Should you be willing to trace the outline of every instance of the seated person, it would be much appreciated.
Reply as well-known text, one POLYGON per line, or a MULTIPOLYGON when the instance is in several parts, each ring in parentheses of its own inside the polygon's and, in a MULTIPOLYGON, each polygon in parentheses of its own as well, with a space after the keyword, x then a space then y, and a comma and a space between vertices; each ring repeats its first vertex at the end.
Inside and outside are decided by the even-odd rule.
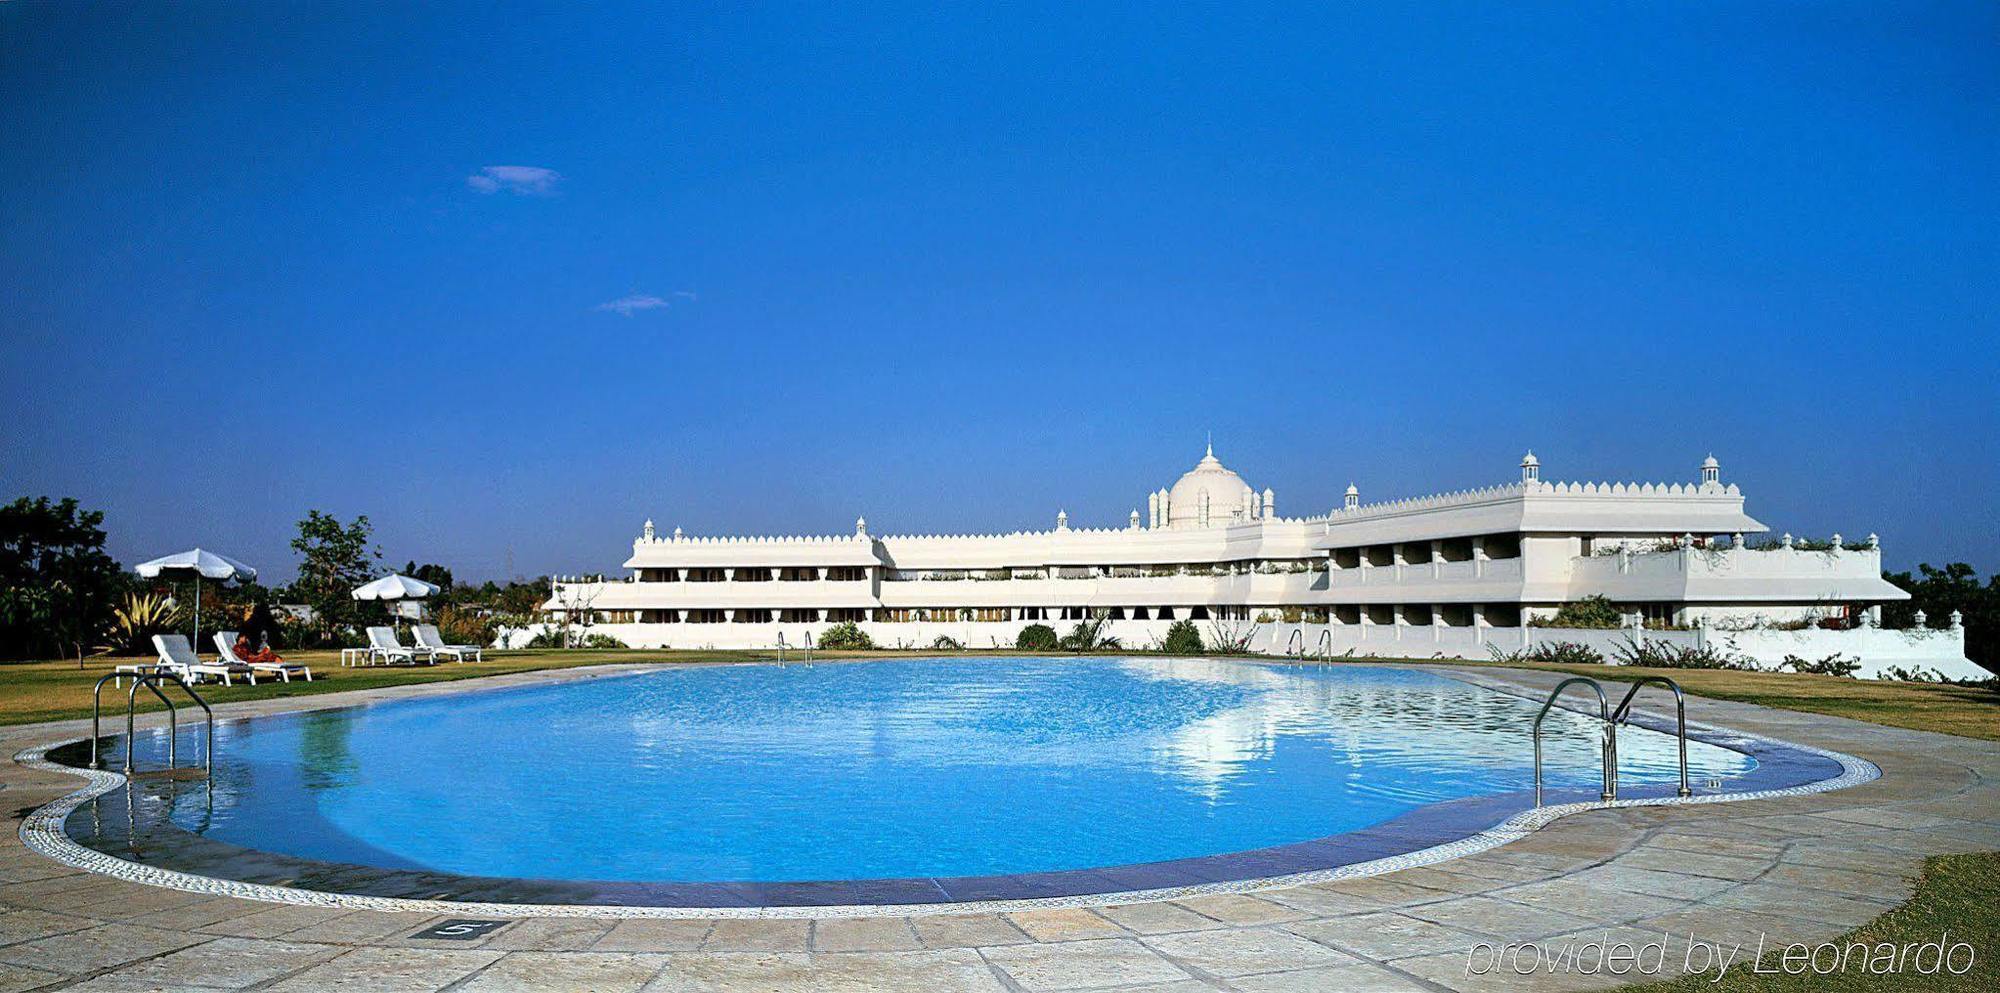
POLYGON ((232 648, 233 654, 242 661, 256 663, 281 663, 283 659, 267 647, 259 648, 253 645, 246 634, 239 634, 232 648))

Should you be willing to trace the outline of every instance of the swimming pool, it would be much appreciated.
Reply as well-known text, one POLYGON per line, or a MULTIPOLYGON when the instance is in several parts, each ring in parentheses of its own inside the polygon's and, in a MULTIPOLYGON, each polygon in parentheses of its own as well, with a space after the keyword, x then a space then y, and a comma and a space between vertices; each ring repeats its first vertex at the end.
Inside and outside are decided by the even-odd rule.
MULTIPOLYGON (((872 882, 923 880, 936 899, 1141 888, 1119 867, 1174 866, 1183 882, 1277 874, 1296 865, 1267 854, 1332 843, 1354 859, 1481 831, 1530 803, 1533 701, 1423 671, 1373 666, 1309 667, 1207 659, 951 657, 828 664, 704 666, 224 723, 212 781, 98 798, 68 818, 72 837, 125 858, 199 869, 222 860, 295 883, 325 878, 401 894, 436 891, 440 880, 506 881, 589 882, 587 889, 533 889, 580 901, 693 899, 689 894, 741 903, 773 898, 773 885, 821 884, 825 903, 856 900, 872 882)), ((1547 775, 1559 799, 1594 798, 1599 762, 1595 721, 1557 710, 1547 726, 1547 775)), ((1638 793, 1676 780, 1673 739, 1636 726, 1621 733, 1621 789, 1638 793)), ((1743 752, 1695 741, 1688 756, 1695 780, 1742 778, 1758 765, 1743 752)), ((164 757, 164 733, 138 742, 149 763, 164 757)))

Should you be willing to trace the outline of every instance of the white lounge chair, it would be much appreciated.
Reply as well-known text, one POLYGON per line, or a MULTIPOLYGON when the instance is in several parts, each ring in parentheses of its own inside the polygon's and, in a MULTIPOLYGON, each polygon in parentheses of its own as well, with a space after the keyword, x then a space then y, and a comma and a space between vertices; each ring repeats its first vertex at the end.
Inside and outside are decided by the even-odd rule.
MULTIPOLYGON (((414 664, 419 661, 418 650, 402 644, 398 641, 393 628, 384 626, 366 628, 370 640, 369 651, 370 660, 380 659, 384 662, 392 664, 399 660, 414 664)), ((426 661, 434 662, 436 657, 432 653, 426 661)))
POLYGON ((233 685, 233 678, 239 676, 246 677, 252 686, 256 685, 256 672, 248 666, 241 664, 232 665, 225 662, 204 662, 194 652, 187 637, 178 634, 152 636, 152 641, 159 655, 161 669, 171 672, 190 682, 201 682, 205 676, 219 678, 226 686, 233 685))
POLYGON ((445 643, 438 628, 434 625, 423 624, 414 626, 414 635, 418 647, 430 651, 434 659, 440 655, 448 655, 460 662, 464 662, 468 653, 472 655, 474 661, 483 661, 482 648, 476 645, 462 645, 445 643))
POLYGON ((290 682, 294 674, 302 674, 307 682, 312 680, 310 668, 301 663, 291 662, 259 662, 242 659, 235 654, 233 646, 239 634, 232 631, 221 631, 214 635, 218 656, 223 663, 234 666, 247 666, 252 672, 280 676, 286 682, 290 682))

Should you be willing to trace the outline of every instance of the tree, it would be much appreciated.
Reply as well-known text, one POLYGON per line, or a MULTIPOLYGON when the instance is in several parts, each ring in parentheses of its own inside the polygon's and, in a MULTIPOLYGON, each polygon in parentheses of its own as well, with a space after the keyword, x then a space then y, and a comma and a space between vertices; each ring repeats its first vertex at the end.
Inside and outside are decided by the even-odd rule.
POLYGON ((293 590, 295 595, 314 610, 320 642, 328 643, 355 625, 359 612, 351 590, 369 581, 378 569, 379 549, 371 547, 372 526, 367 515, 357 516, 352 524, 344 525, 335 516, 310 509, 306 518, 298 522, 299 535, 289 544, 302 558, 293 590))
POLYGON ((0 509, 0 656, 20 658, 54 654, 82 656, 109 627, 117 596, 124 586, 119 564, 104 552, 103 512, 81 510, 76 499, 23 498, 0 509))
POLYGON ((439 586, 441 591, 450 591, 453 587, 453 576, 451 570, 445 566, 429 563, 418 565, 411 559, 401 572, 405 575, 439 586))
POLYGON ((1915 612, 1921 609, 1926 615, 1927 626, 1946 625, 1953 610, 1961 613, 1964 625, 1967 657, 1990 671, 2000 672, 2000 574, 1992 575, 1982 585, 1972 565, 1958 561, 1939 569, 1927 563, 1919 565, 1917 574, 1883 572, 1884 579, 1911 594, 1910 601, 1883 605, 1883 622, 1885 627, 1900 628, 1912 626, 1915 612))

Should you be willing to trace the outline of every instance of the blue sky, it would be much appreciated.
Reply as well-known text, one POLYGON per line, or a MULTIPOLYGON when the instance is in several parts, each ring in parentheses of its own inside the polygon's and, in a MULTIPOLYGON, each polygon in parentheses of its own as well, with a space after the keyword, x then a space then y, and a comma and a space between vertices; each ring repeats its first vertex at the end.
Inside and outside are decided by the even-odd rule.
POLYGON ((709 5, 0 4, 0 471, 6 495, 73 495, 107 512, 114 552, 128 562, 200 542, 289 577, 291 525, 309 508, 374 518, 386 558, 440 561, 471 577, 615 569, 644 517, 696 533, 839 533, 863 513, 877 532, 956 531, 1115 523, 1198 459, 1204 439, 1290 515, 1325 511, 1351 479, 1369 500, 1507 481, 1530 446, 1554 479, 1689 480, 1710 450, 1774 530, 1882 534, 1892 566, 1959 558, 2000 570, 1997 317, 2000 313, 2000 9, 1991 4, 1340 5, 1338 9, 1086 4, 976 9, 709 5))

